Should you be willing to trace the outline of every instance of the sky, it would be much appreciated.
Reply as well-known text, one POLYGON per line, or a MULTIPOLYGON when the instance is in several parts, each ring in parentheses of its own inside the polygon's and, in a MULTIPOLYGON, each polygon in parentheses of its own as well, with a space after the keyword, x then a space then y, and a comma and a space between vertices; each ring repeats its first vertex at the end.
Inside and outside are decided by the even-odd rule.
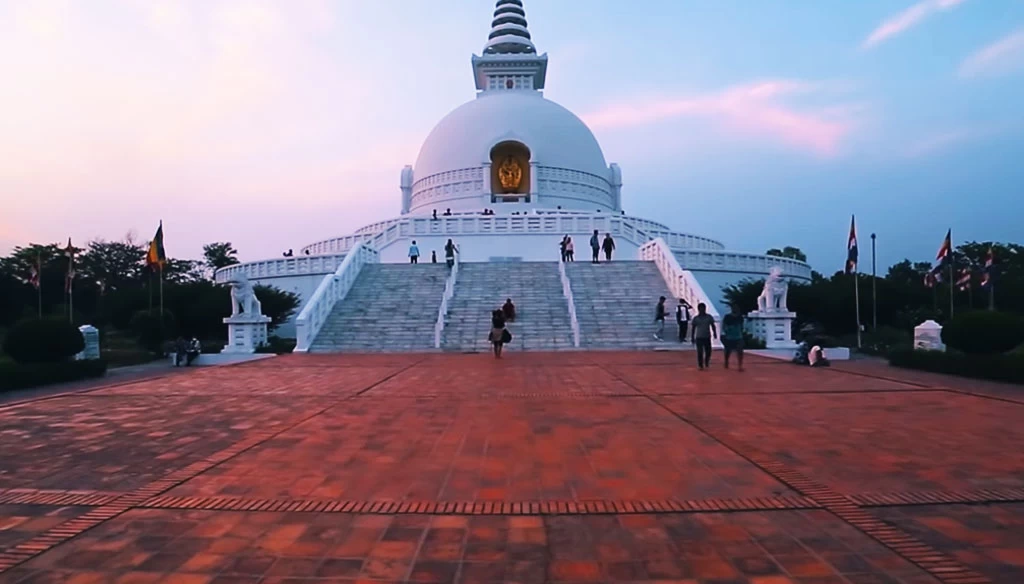
MULTIPOLYGON (((828 273, 842 268, 851 213, 856 214, 863 259, 876 232, 879 267, 907 258, 931 260, 949 227, 955 240, 1024 241, 1024 1, 1018 0, 638 0, 523 0, 534 42, 550 59, 545 95, 575 112, 591 126, 609 160, 623 167, 625 211, 723 241, 732 250, 754 252, 791 245, 804 249, 814 269, 828 273)), ((0 0, 0 254, 30 242, 134 238, 145 243, 162 219, 170 256, 199 258, 203 242, 232 241, 245 261, 266 258, 400 213, 400 168, 414 162, 421 142, 445 113, 474 97, 470 55, 481 52, 490 26, 493 0, 412 1, 404 0, 0 0)))

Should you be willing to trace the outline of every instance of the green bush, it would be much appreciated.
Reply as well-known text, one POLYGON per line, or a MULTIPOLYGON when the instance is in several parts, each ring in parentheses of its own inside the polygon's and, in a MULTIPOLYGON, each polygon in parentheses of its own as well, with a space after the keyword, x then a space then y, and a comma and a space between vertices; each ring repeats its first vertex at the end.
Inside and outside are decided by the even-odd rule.
POLYGON ((1024 342, 1024 317, 1018 314, 989 311, 973 311, 957 315, 942 328, 942 340, 949 347, 965 353, 977 355, 990 355, 1004 353, 1012 350, 1024 342))
POLYGON ((751 349, 755 350, 760 349, 766 349, 766 342, 752 335, 751 333, 744 331, 743 335, 744 339, 744 349, 751 349))
POLYGON ((890 352, 889 363, 894 366, 974 378, 1024 384, 1024 355, 1010 354, 982 355, 953 352, 928 351, 909 349, 903 349, 890 352))
POLYGON ((165 309, 163 313, 163 321, 161 325, 160 310, 144 310, 136 312, 132 318, 130 327, 140 346, 149 351, 156 353, 164 352, 163 346, 165 341, 175 337, 177 330, 175 318, 171 312, 165 309))
POLYGON ((285 354, 293 352, 297 343, 296 339, 285 339, 275 336, 270 336, 267 343, 256 348, 256 353, 260 353, 267 354, 271 353, 276 354, 285 354))
POLYGON ((4 340, 4 352, 18 363, 51 363, 65 361, 84 349, 84 340, 79 330, 66 319, 46 318, 22 320, 9 330, 4 340))
POLYGON ((57 383, 68 382, 91 378, 101 377, 106 373, 107 363, 103 360, 83 360, 52 363, 18 363, 6 361, 0 361, 0 391, 30 388, 57 383))

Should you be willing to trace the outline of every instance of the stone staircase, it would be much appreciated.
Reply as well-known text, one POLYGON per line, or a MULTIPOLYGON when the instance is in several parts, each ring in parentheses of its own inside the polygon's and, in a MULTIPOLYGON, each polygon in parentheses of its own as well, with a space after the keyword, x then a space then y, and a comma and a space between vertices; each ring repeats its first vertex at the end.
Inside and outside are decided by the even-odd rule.
POLYGON ((434 349, 434 327, 448 272, 445 264, 371 264, 364 266, 348 295, 336 305, 314 341, 311 350, 315 352, 388 352, 425 351, 434 349))
POLYGON ((571 327, 566 300, 563 295, 557 264, 553 262, 508 262, 504 263, 464 263, 460 265, 454 295, 449 305, 449 314, 444 332, 442 348, 447 351, 483 352, 492 350, 487 338, 491 325, 491 313, 510 297, 517 308, 517 320, 507 326, 514 338, 508 348, 515 350, 564 350, 573 348, 571 327))
POLYGON ((674 298, 656 265, 652 261, 617 261, 594 264, 588 262, 568 263, 566 267, 573 293, 581 334, 581 348, 609 348, 626 349, 679 348, 678 333, 674 312, 678 299, 674 298), (655 307, 659 296, 665 296, 667 315, 663 343, 653 339, 655 307))

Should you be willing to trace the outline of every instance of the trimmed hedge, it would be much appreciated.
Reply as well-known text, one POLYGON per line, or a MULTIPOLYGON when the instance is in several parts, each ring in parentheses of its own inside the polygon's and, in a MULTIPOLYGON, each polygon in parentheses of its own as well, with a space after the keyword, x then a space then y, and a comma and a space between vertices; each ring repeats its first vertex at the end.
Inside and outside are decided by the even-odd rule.
POLYGON ((84 349, 84 340, 80 331, 66 319, 55 318, 33 319, 19 321, 6 335, 3 348, 5 353, 19 364, 63 362, 84 349))
POLYGON ((106 373, 107 365, 105 360, 94 360, 70 361, 55 363, 35 363, 23 364, 5 361, 0 361, 0 391, 30 388, 57 383, 68 382, 91 378, 101 377, 106 373))
POLYGON ((285 339, 275 336, 270 336, 267 343, 256 348, 255 352, 265 354, 287 354, 293 352, 297 344, 296 339, 285 339))
POLYGON ((962 353, 906 349, 890 352, 889 362, 893 366, 967 377, 1024 384, 1024 355, 1013 354, 987 355, 968 355, 962 353))
POLYGON ((965 353, 979 355, 995 355, 1010 351, 1024 343, 1024 317, 1018 314, 988 311, 973 311, 957 315, 942 328, 942 340, 949 347, 965 353))

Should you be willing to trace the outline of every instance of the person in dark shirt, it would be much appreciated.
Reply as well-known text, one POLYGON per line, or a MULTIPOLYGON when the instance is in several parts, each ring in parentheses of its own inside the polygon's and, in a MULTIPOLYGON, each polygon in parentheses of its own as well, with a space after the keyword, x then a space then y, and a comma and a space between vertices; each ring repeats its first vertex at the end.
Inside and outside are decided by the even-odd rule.
POLYGON ((516 310, 515 306, 510 298, 508 298, 502 307, 502 313, 504 317, 507 322, 515 322, 516 316, 516 310))
POLYGON ((659 341, 661 341, 664 328, 666 312, 665 304, 666 298, 661 296, 656 306, 655 313, 655 328, 654 338, 659 341))
POLYGON ((735 353, 738 365, 738 370, 743 372, 744 336, 743 338, 744 322, 744 318, 740 312, 738 304, 733 304, 731 312, 722 318, 722 340, 724 351, 724 367, 728 370, 729 364, 730 356, 735 353))
POLYGON ((693 318, 691 324, 691 342, 695 345, 697 352, 698 366, 700 370, 710 367, 711 347, 712 338, 717 338, 717 329, 713 317, 706 312, 706 303, 699 303, 697 307, 698 311, 698 315, 693 318))
POLYGON ((612 258, 612 253, 615 248, 615 244, 613 239, 609 233, 607 233, 602 243, 602 248, 605 254, 606 260, 610 262, 612 258))
POLYGON ((590 239, 590 244, 592 251, 592 263, 598 263, 599 261, 600 245, 599 234, 598 230, 595 229, 590 239))
POLYGON ((492 312, 492 328, 489 334, 489 340, 492 344, 493 353, 496 358, 501 358, 503 345, 511 340, 511 336, 506 327, 506 321, 501 309, 497 309, 492 312))

